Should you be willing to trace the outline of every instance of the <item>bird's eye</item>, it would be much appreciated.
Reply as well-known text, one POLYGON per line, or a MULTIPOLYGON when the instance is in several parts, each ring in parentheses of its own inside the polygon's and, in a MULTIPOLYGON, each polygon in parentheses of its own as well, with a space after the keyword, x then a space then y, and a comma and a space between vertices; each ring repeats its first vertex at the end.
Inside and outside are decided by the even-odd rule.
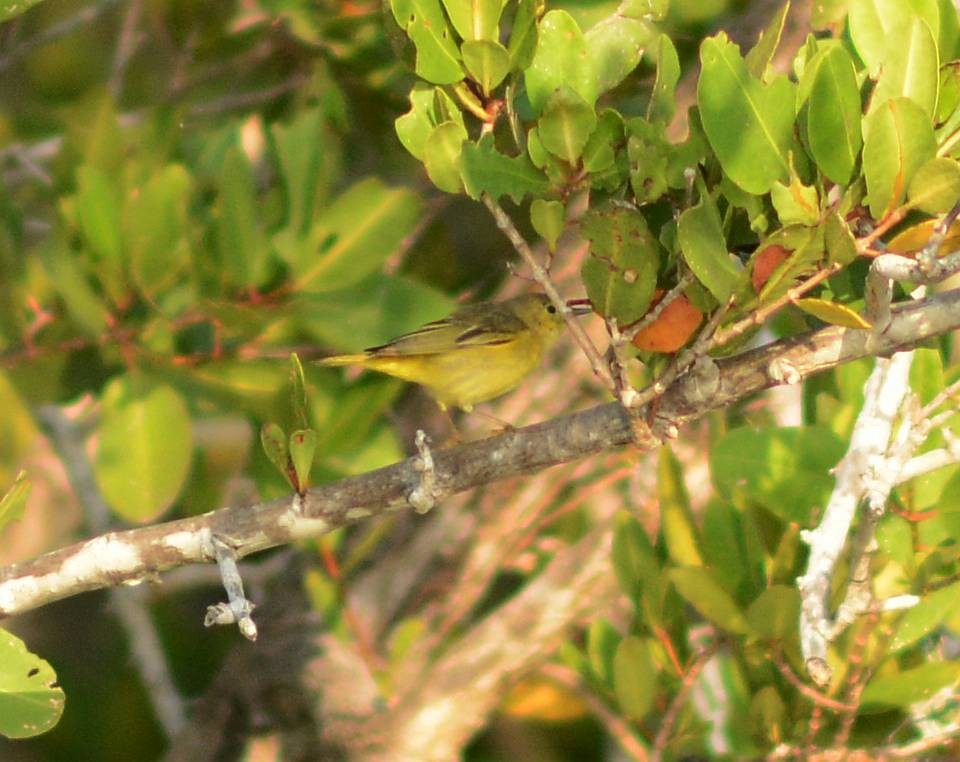
POLYGON ((557 308, 552 304, 548 304, 546 307, 548 313, 552 314, 556 314, 557 310, 557 308))

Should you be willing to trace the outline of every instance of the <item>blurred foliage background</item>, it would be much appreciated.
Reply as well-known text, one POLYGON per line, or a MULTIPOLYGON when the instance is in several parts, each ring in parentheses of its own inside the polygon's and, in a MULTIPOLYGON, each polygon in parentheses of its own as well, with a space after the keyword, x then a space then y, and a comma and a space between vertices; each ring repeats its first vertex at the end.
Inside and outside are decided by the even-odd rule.
MULTIPOLYGON (((412 52, 384 6, 359 0, 246 0, 198 3, 181 0, 47 0, 0 26, 0 481, 6 487, 25 468, 33 485, 26 512, 0 536, 0 564, 21 560, 110 527, 137 525, 288 494, 291 489, 263 455, 258 432, 266 422, 297 428, 287 356, 295 350, 304 358, 369 346, 444 314, 456 303, 527 288, 507 271, 513 252, 480 204, 439 192, 396 138, 395 119, 409 110, 412 52), (79 506, 57 455, 71 439, 84 443, 110 515, 79 506), (56 435, 48 416, 51 404, 68 409, 69 433, 56 435)), ((534 483, 529 494, 490 490, 457 506, 480 513, 524 500, 558 516, 538 541, 526 540, 474 601, 478 614, 513 592, 559 542, 584 536, 592 508, 631 501, 643 516, 659 504, 664 528, 653 543, 635 518, 620 521, 613 560, 628 602, 615 625, 601 619, 567 646, 562 660, 650 738, 678 677, 647 679, 665 663, 680 668, 692 651, 673 653, 637 623, 644 621, 688 634, 689 607, 735 634, 762 633, 712 665, 734 721, 725 747, 756 755, 797 730, 810 710, 772 669, 761 641, 787 639, 798 598, 788 586, 799 567, 798 528, 831 489, 826 471, 842 454, 869 367, 859 362, 805 388, 804 429, 777 434, 778 411, 748 402, 712 419, 674 454, 665 451, 643 476, 620 454, 534 483), (703 455, 708 444, 716 491, 711 500, 703 455), (694 522, 685 477, 702 512, 694 522), (704 562, 724 579, 691 570, 704 562)), ((161 757, 166 743, 126 629, 117 622, 109 593, 96 593, 57 603, 17 620, 13 630, 53 665, 68 698, 64 717, 51 732, 29 741, 0 741, 2 759, 148 760, 161 757)), ((370 470, 406 455, 417 425, 442 432, 444 424, 418 392, 380 375, 347 376, 305 365, 310 423, 319 435, 311 478, 316 483, 370 470)), ((615 758, 610 739, 581 696, 533 683, 521 687, 467 753, 468 760, 615 758)), ((216 578, 184 574, 145 595, 176 687, 188 700, 203 695, 237 646, 237 632, 202 629, 202 610, 218 596, 216 578)), ((345 638, 356 634, 339 606, 343 580, 411 540, 412 522, 393 519, 304 544, 306 598, 299 602, 345 638)), ((751 43, 776 9, 768 2, 673 0, 661 25, 677 46, 681 66, 680 111, 692 98, 699 40, 720 27, 751 43)), ((516 425, 601 398, 582 365, 576 377, 556 371, 496 410, 516 425)), ((897 695, 895 670, 881 709, 851 730, 869 742, 896 732, 914 695, 897 695)), ((609 97, 627 114, 642 114, 656 71, 647 59, 609 97)), ((954 471, 924 481, 909 497, 914 510, 960 499, 954 471)), ((925 353, 914 375, 929 397, 943 387, 949 342, 925 353)), ((912 529, 903 519, 886 531, 886 553, 913 570, 912 529)), ((611 0, 557 2, 586 28, 619 6, 611 0)), ((927 628, 898 642, 910 664, 921 661, 919 638, 956 613, 940 598, 927 628)), ((249 573, 253 589, 263 591, 289 556, 277 551, 249 573)), ((696 755, 708 747, 704 722, 686 718, 679 747, 696 755)), ((945 546, 956 533, 949 517, 922 529, 921 543, 945 546)), ((945 549, 922 568, 928 577, 948 574, 957 554, 945 549)), ((823 26, 844 15, 845 3, 821 2, 813 8, 823 26)), ((580 295, 574 267, 557 274, 571 296, 580 295)), ((795 51, 807 30, 789 27, 784 47, 795 51)), ((397 661, 416 623, 389 644, 397 661)), ((522 228, 530 213, 508 206, 522 228)), ((437 586, 454 574, 446 557, 437 586)))

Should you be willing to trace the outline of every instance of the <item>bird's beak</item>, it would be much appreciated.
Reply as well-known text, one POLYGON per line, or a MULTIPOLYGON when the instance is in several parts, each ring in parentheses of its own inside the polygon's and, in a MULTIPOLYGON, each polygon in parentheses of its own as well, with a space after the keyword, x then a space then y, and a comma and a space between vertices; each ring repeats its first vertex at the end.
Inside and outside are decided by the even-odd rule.
POLYGON ((566 301, 566 306, 572 311, 574 315, 579 316, 589 314, 594 311, 589 299, 574 299, 566 301))

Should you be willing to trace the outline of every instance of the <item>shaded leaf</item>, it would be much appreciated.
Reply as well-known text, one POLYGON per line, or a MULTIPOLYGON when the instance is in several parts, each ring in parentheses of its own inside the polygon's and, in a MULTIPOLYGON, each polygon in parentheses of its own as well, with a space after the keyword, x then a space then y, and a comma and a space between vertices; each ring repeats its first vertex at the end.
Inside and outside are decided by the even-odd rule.
POLYGON ((312 429, 295 430, 290 437, 289 448, 290 458, 296 478, 295 490, 302 493, 309 485, 309 477, 317 447, 318 439, 317 432, 312 429))
POLYGON ((685 260, 697 278, 719 302, 725 303, 741 280, 743 275, 730 258, 719 214, 713 199, 699 180, 701 193, 699 202, 682 213, 678 219, 677 232, 680 247, 685 260))
POLYGON ((752 628, 760 637, 778 640, 787 638, 796 632, 800 611, 800 596, 796 588, 788 585, 773 585, 762 592, 750 605, 747 611, 747 618, 752 628))
POLYGON ((103 408, 95 466, 97 481, 108 504, 120 517, 132 522, 146 522, 154 519, 167 510, 177 496, 186 479, 192 456, 193 441, 191 420, 184 398, 170 386, 150 385, 139 377, 119 376, 106 387, 103 396, 103 408))
POLYGON ((698 534, 684 480, 683 468, 679 460, 669 447, 660 447, 657 465, 657 489, 661 512, 661 528, 669 556, 675 563, 686 566, 703 566, 703 561, 698 534))
POLYGON ((357 182, 342 194, 315 219, 307 240, 291 243, 291 248, 283 252, 294 273, 296 291, 327 292, 351 286, 378 269, 410 232, 420 216, 420 200, 408 189, 387 187, 379 179, 371 177, 357 182))
POLYGON ((671 569, 668 576, 681 596, 706 619, 723 629, 738 634, 747 634, 751 632, 751 628, 742 611, 730 595, 714 578, 710 571, 701 567, 684 567, 671 569))
POLYGON ((581 153, 596 125, 597 121, 593 108, 588 104, 574 91, 566 86, 562 86, 549 97, 544 107, 538 122, 539 135, 542 145, 550 152, 572 165, 576 163, 581 153))
POLYGON ((826 427, 812 426, 800 428, 761 429, 741 428, 731 430, 710 449, 710 466, 715 487, 727 498, 741 496, 759 503, 774 514, 786 520, 808 525, 814 508, 827 504, 834 482, 830 471, 843 455, 844 447, 838 436, 826 427))
POLYGON ((960 677, 960 662, 951 661, 947 662, 932 662, 892 674, 880 673, 871 679, 861 695, 860 712, 883 711, 891 706, 907 710, 912 704, 932 698, 940 690, 955 683, 960 677))
POLYGON ((581 235, 591 243, 589 257, 583 262, 582 275, 587 292, 595 310, 606 317, 615 318, 621 326, 634 322, 645 314, 653 298, 660 258, 660 246, 649 230, 643 215, 633 209, 609 206, 589 211, 581 223, 581 235))
POLYGON ((468 135, 462 125, 449 121, 436 127, 430 134, 424 146, 423 159, 427 173, 433 183, 440 189, 449 193, 460 193, 463 188, 460 174, 459 163, 462 146, 468 135))
POLYGON ((32 485, 26 478, 26 472, 21 470, 18 474, 13 485, 0 498, 0 532, 8 524, 21 518, 26 506, 26 501, 32 485))
POLYGON ((745 57, 745 64, 749 73, 759 79, 764 79, 767 70, 779 45, 786 19, 790 9, 790 2, 785 2, 774 15, 761 34, 758 41, 745 57))
POLYGON ((889 646, 890 651, 894 653, 909 647, 935 630, 955 611, 960 603, 960 582, 956 582, 939 590, 928 594, 915 606, 907 610, 897 625, 889 646))
POLYGON ((547 243, 552 252, 556 250, 557 242, 565 227, 565 207, 562 201, 550 201, 538 198, 532 202, 530 211, 532 227, 547 243))
POLYGON ((510 157, 500 153, 493 147, 492 142, 482 141, 478 144, 468 142, 463 145, 460 162, 461 174, 466 192, 471 198, 478 199, 484 192, 497 199, 507 194, 518 204, 528 193, 537 195, 547 188, 547 181, 543 174, 524 156, 510 157))
POLYGON ((639 721, 643 719, 652 707, 657 691, 657 671, 650 654, 650 649, 646 642, 639 637, 629 636, 620 641, 615 652, 613 662, 613 690, 620 708, 624 714, 632 720, 639 721))
POLYGON ((657 53, 657 73, 655 81, 647 108, 646 119, 651 122, 657 122, 668 123, 673 117, 676 106, 676 88, 681 73, 679 60, 674 44, 668 35, 662 34, 658 38, 657 53))

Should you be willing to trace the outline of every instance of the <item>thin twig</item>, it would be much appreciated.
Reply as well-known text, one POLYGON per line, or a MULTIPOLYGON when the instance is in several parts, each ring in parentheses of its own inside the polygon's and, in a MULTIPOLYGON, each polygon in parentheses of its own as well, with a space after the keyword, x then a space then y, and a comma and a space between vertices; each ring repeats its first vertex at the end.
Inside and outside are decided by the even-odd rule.
POLYGON ((714 337, 709 347, 710 351, 721 347, 738 337, 753 327, 762 325, 777 312, 833 275, 843 269, 844 265, 839 262, 834 262, 829 265, 798 285, 790 289, 782 296, 776 300, 752 313, 745 318, 717 333, 714 337))
POLYGON ((94 22, 114 6, 119 4, 121 0, 102 0, 98 3, 85 6, 77 13, 49 26, 35 36, 20 43, 12 50, 0 58, 0 73, 35 49, 69 35, 83 27, 94 22))
POLYGON ((702 669, 713 655, 715 651, 715 647, 709 647, 698 654, 683 676, 681 685, 662 720, 655 739, 651 756, 651 762, 660 762, 670 739, 680 713, 686 702, 687 697, 702 669))
POLYGON ((829 697, 804 682, 795 674, 790 666, 784 660, 780 652, 775 652, 772 659, 774 664, 783 677, 802 695, 817 705, 835 712, 846 713, 852 711, 856 711, 856 707, 829 697))
POLYGON ((576 343, 587 358, 594 373, 612 393, 617 394, 616 386, 606 367, 600 354, 576 319, 573 313, 559 294, 546 271, 537 260, 532 250, 504 210, 492 197, 485 193, 480 197, 491 213, 498 227, 503 231, 517 252, 531 270, 533 277, 542 288, 563 317, 576 343))
POLYGON ((115 52, 108 87, 111 95, 116 103, 122 93, 124 76, 128 64, 143 36, 136 31, 139 24, 142 4, 141 0, 131 0, 124 16, 119 38, 115 52))

